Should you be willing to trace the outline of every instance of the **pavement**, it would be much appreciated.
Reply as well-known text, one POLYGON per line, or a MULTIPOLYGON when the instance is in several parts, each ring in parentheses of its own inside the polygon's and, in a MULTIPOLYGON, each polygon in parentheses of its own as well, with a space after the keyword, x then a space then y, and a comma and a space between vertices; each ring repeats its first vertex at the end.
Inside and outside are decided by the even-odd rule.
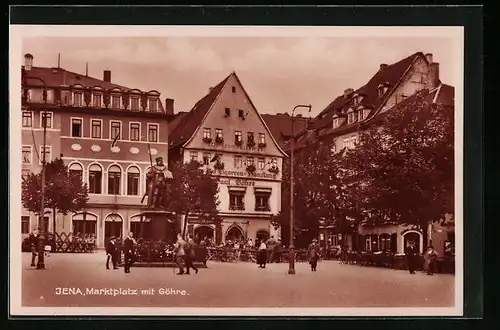
POLYGON ((219 263, 209 262, 208 267, 190 275, 176 275, 173 268, 152 268, 132 267, 131 273, 125 274, 122 268, 115 270, 106 270, 104 251, 86 254, 52 254, 46 258, 46 270, 37 270, 30 267, 30 253, 22 253, 22 305, 29 307, 233 307, 420 307, 452 307, 454 303, 454 276, 446 274, 426 275, 422 273, 411 275, 406 271, 341 264, 337 261, 323 261, 318 264, 317 272, 311 272, 308 263, 296 263, 296 275, 288 275, 288 264, 268 264, 265 269, 258 268, 256 264, 247 262, 219 263))

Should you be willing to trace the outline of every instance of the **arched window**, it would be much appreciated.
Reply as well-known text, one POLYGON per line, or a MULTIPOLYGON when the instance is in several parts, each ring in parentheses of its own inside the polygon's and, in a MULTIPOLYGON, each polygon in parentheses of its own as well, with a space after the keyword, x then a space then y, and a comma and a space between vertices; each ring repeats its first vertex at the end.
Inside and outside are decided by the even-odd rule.
POLYGON ((134 196, 139 195, 139 184, 140 172, 138 168, 134 166, 131 166, 127 171, 127 195, 131 195, 134 196))
POLYGON ((89 167, 89 193, 94 194, 101 194, 102 192, 102 169, 99 165, 95 164, 94 164, 89 167))
POLYGON ((69 171, 70 175, 75 176, 79 176, 81 180, 83 177, 83 168, 80 164, 76 163, 72 163, 69 167, 69 171))
POLYGON ((108 194, 113 195, 119 195, 120 193, 121 174, 121 170, 118 166, 114 165, 108 169, 108 194))

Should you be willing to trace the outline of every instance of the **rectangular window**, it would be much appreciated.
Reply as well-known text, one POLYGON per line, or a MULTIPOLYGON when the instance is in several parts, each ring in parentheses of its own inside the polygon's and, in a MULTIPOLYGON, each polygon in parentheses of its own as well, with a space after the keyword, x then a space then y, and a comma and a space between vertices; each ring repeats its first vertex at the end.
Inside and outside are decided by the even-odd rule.
POLYGON ((241 168, 242 166, 242 157, 240 156, 235 156, 234 159, 234 167, 237 168, 241 168))
POLYGON ((148 141, 151 142, 158 142, 158 128, 159 128, 158 124, 148 124, 148 141))
POLYGON ((209 128, 204 128, 203 131, 203 139, 209 140, 210 138, 211 140, 211 129, 209 128))
POLYGON ((246 166, 254 165, 254 158, 252 157, 247 157, 246 160, 246 166))
POLYGON ((232 210, 243 210, 245 209, 244 202, 244 192, 234 191, 230 191, 229 194, 230 202, 229 209, 232 210))
POLYGON ((110 139, 114 140, 117 136, 119 141, 121 138, 121 122, 115 121, 111 121, 110 124, 110 139))
POLYGON ((121 172, 108 172, 108 194, 113 195, 119 195, 120 193, 121 172))
POLYGON ((102 107, 102 95, 100 94, 94 94, 93 97, 93 106, 98 108, 102 107))
POLYGON ((24 234, 29 234, 30 232, 30 217, 28 216, 22 216, 21 219, 21 233, 24 234))
POLYGON ((348 115, 348 124, 351 124, 357 121, 358 119, 358 113, 356 112, 350 112, 348 115))
POLYGON ((230 116, 231 109, 229 108, 225 108, 225 116, 228 117, 230 116))
POLYGON ((355 136, 353 137, 345 138, 343 141, 343 147, 349 149, 350 149, 354 148, 356 143, 357 143, 357 137, 355 136))
POLYGON ((235 131, 235 143, 236 145, 241 144, 243 140, 242 136, 242 132, 240 131, 235 131))
POLYGON ((22 164, 32 164, 32 147, 29 145, 26 145, 22 146, 22 164))
POLYGON ((255 195, 255 210, 258 211, 270 211, 269 201, 270 197, 270 194, 266 194, 260 193, 255 195))
POLYGON ((52 128, 52 113, 50 112, 41 112, 41 113, 40 117, 41 121, 40 127, 43 128, 44 126, 44 121, 45 123, 45 127, 48 128, 52 128))
POLYGON ((234 86, 232 86, 232 93, 236 93, 236 87, 234 86))
POLYGON ((23 111, 22 114, 22 127, 32 127, 33 121, 33 113, 30 111, 23 111))
POLYGON ((219 128, 215 129, 216 140, 217 139, 223 139, 223 130, 219 128))
POLYGON ((262 170, 265 168, 265 158, 259 158, 258 161, 258 167, 261 171, 262 170))
POLYGON ((262 144, 266 144, 266 140, 265 135, 264 133, 259 133, 259 143, 262 144))
POLYGON ((96 234, 96 221, 90 220, 79 220, 77 221, 73 221, 73 233, 79 233, 83 235, 88 234, 96 234))
POLYGON ((149 99, 149 111, 152 112, 157 112, 158 110, 157 101, 159 100, 155 99, 149 99))
POLYGON ((333 129, 337 128, 338 126, 339 128, 339 120, 340 119, 337 118, 333 119, 333 129))
POLYGON ((254 133, 252 132, 248 132, 247 135, 247 140, 249 143, 253 143, 255 142, 254 137, 254 133))
POLYGON ((244 111, 242 110, 238 110, 238 114, 239 118, 243 119, 246 117, 244 115, 244 111))
POLYGON ((51 160, 51 146, 45 146, 45 148, 42 146, 40 146, 40 157, 39 164, 42 165, 42 163, 44 155, 45 155, 45 162, 50 162, 51 160))
POLYGON ((82 119, 72 118, 71 121, 71 136, 74 137, 82 137, 82 119))
POLYGON ((92 119, 91 122, 91 137, 95 139, 101 139, 102 137, 102 121, 100 120, 92 119))
POLYGON ((115 109, 120 109, 121 107, 120 100, 120 96, 118 95, 113 95, 112 98, 112 108, 115 109))
POLYGON ((75 92, 73 95, 73 105, 77 107, 81 107, 83 104, 83 93, 79 92, 75 92))
POLYGON ((211 157, 210 153, 204 153, 203 156, 203 164, 205 165, 209 165, 211 158, 209 157, 211 157))
POLYGON ((89 170, 89 193, 94 194, 101 194, 102 180, 102 171, 93 170, 89 170))
POLYGON ((193 161, 197 161, 198 159, 198 152, 194 151, 191 151, 190 154, 190 160, 193 161))
POLYGON ((129 173, 131 172, 127 173, 127 195, 130 195, 135 196, 139 195, 139 173, 129 173))
POLYGON ((131 97, 131 110, 132 110, 136 111, 139 110, 140 98, 138 97, 131 97))
POLYGON ((129 132, 129 140, 134 141, 139 141, 140 139, 140 123, 130 123, 129 132))

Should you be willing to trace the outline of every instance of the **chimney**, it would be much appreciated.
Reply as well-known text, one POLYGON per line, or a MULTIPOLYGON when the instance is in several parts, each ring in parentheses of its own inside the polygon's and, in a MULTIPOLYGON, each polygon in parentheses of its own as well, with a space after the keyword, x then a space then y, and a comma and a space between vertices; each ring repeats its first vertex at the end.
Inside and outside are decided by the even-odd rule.
POLYGON ((30 71, 33 65, 33 56, 31 54, 27 53, 24 57, 25 62, 24 67, 26 71, 30 71))
POLYGON ((168 98, 166 98, 165 101, 165 113, 168 115, 173 115, 174 113, 174 99, 168 98))
POLYGON ((426 59, 429 63, 433 63, 433 55, 432 53, 428 53, 426 54, 425 55, 426 59))
POLYGON ((109 70, 104 70, 103 73, 103 81, 107 82, 111 82, 111 71, 109 70))
POLYGON ((430 72, 431 88, 433 88, 438 87, 440 83, 439 72, 439 63, 434 62, 430 64, 430 72))
POLYGON ((346 88, 348 89, 345 89, 344 93, 344 97, 347 98, 355 91, 351 88, 346 88))
POLYGON ((380 71, 382 71, 388 67, 388 64, 383 63, 381 64, 380 65, 380 71))

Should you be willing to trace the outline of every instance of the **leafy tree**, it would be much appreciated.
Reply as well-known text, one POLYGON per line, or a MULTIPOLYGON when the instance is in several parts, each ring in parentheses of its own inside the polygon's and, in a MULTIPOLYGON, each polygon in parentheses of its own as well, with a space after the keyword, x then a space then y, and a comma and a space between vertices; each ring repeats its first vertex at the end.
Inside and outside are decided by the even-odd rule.
MULTIPOLYGON (((294 234, 297 246, 303 246, 309 243, 311 239, 318 236, 320 225, 332 225, 340 230, 346 231, 352 228, 353 224, 349 217, 352 212, 352 206, 346 195, 341 172, 341 155, 334 155, 332 152, 334 140, 316 141, 314 148, 306 148, 295 154, 294 161, 294 234)), ((282 211, 272 219, 272 224, 289 230, 290 208, 290 184, 289 161, 284 161, 282 188, 282 211)), ((288 237, 284 237, 284 241, 288 242, 288 237)))
POLYGON ((220 203, 218 200, 218 181, 212 174, 211 170, 205 171, 202 164, 194 161, 188 163, 176 162, 171 169, 173 177, 168 186, 166 200, 169 205, 165 205, 167 209, 183 216, 186 220, 182 229, 183 237, 186 233, 187 220, 190 215, 195 215, 200 219, 210 220, 216 224, 216 236, 221 237, 221 219, 219 216, 217 208, 220 203))
POLYGON ((345 180, 351 183, 348 190, 349 198, 358 200, 358 207, 363 217, 375 224, 390 222, 407 225, 423 230, 424 236, 429 223, 444 220, 446 215, 453 214, 454 210, 454 124, 453 120, 454 108, 428 102, 425 93, 419 93, 388 112, 381 125, 367 130, 360 135, 360 141, 356 147, 348 152, 344 158, 344 167, 348 169, 345 180))
MULTIPOLYGON (((81 175, 71 174, 61 158, 57 158, 52 161, 47 163, 45 169, 45 208, 52 208, 54 232, 56 227, 55 223, 56 213, 60 213, 65 215, 71 212, 76 212, 82 210, 86 205, 88 201, 88 190, 86 184, 82 183, 81 175)), ((40 215, 41 201, 41 172, 36 174, 31 173, 22 181, 22 203, 24 207, 35 214, 40 215)))

